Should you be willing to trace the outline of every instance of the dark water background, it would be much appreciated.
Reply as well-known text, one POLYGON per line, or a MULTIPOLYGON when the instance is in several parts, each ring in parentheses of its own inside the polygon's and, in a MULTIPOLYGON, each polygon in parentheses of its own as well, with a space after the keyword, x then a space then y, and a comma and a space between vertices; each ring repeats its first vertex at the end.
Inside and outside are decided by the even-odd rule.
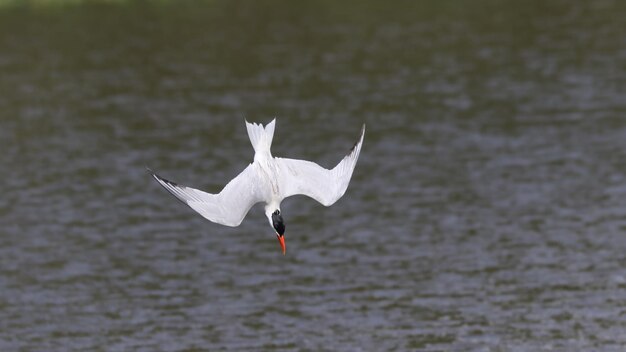
POLYGON ((521 1, 295 2, 277 1, 137 2, 58 4, 39 1, 0 6, 0 351, 198 351, 202 350, 367 351, 626 351, 626 2, 616 1, 521 1), (306 159, 331 167, 353 143, 363 122, 368 124, 363 151, 346 196, 329 209, 303 197, 289 198, 282 206, 287 226, 287 255, 283 257, 260 206, 254 208, 238 229, 208 223, 162 190, 144 171, 145 164, 184 184, 215 192, 252 160, 252 153, 242 118, 265 123, 278 116, 273 154, 306 159))

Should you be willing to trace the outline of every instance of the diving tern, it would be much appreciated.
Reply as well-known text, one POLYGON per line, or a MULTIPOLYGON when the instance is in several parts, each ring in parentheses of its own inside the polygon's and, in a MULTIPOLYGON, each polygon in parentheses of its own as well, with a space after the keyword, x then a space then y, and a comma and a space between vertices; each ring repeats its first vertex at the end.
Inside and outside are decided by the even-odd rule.
POLYGON ((220 193, 212 194, 167 180, 149 169, 148 170, 157 182, 173 195, 205 218, 215 223, 233 227, 239 226, 252 206, 261 202, 265 203, 265 214, 277 237, 284 255, 286 251, 285 238, 285 226, 280 207, 282 200, 293 195, 305 195, 328 207, 342 197, 347 189, 361 150, 365 131, 365 124, 361 130, 360 137, 343 159, 331 170, 326 169, 313 162, 302 160, 273 157, 270 150, 275 128, 275 119, 266 125, 246 122, 247 132, 255 152, 254 161, 224 187, 220 193))

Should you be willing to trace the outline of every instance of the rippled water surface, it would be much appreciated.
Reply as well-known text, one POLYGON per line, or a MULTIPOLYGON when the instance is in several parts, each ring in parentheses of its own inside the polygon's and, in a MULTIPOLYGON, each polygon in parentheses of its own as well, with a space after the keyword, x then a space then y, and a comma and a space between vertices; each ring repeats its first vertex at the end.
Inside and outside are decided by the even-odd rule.
POLYGON ((479 1, 354 2, 294 2, 278 1, 138 2, 1 5, 0 14, 0 351, 192 351, 196 350, 373 351, 622 351, 626 350, 626 6, 621 1, 479 1), (313 160, 329 168, 353 145, 363 122, 368 127, 360 159, 345 197, 328 209, 305 197, 289 198, 281 204, 287 227, 287 256, 283 256, 259 205, 253 208, 239 228, 212 225, 166 193, 145 172, 146 165, 183 184, 216 192, 252 160, 253 152, 245 132, 244 118, 265 123, 277 116, 274 155, 313 160))

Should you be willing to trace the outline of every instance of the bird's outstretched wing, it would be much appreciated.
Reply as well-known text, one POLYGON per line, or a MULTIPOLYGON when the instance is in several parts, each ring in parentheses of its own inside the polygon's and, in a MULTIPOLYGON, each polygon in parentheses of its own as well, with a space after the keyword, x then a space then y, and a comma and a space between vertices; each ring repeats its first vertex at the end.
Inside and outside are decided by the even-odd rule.
POLYGON ((350 151, 333 169, 329 170, 322 167, 315 163, 309 161, 283 158, 276 158, 280 171, 280 187, 284 197, 301 194, 312 198, 325 206, 330 206, 343 196, 349 184, 354 169, 357 162, 363 141, 365 130, 365 125, 363 125, 359 139, 354 145, 350 151))
POLYGON ((235 178, 228 183, 219 194, 212 194, 196 189, 177 184, 161 177, 148 168, 148 170, 156 180, 169 192, 208 220, 220 224, 234 227, 240 224, 252 206, 262 200, 260 194, 253 165, 251 164, 235 178))

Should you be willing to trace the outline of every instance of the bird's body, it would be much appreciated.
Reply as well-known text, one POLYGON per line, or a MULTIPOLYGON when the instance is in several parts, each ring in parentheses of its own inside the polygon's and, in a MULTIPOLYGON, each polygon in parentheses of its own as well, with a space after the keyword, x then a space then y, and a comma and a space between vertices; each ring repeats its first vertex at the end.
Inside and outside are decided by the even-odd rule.
POLYGON ((328 170, 310 161, 273 157, 270 150, 275 126, 275 119, 264 127, 260 124, 246 123, 248 133, 255 152, 254 161, 226 185, 219 194, 212 194, 177 184, 161 177, 150 170, 153 177, 168 191, 210 221, 228 226, 238 226, 254 204, 261 202, 265 203, 265 214, 277 235, 284 253, 285 249, 284 236, 285 227, 280 211, 280 205, 283 199, 298 194, 309 196, 324 205, 329 206, 336 202, 346 191, 359 155, 364 136, 365 126, 363 126, 359 140, 335 168, 328 170))

